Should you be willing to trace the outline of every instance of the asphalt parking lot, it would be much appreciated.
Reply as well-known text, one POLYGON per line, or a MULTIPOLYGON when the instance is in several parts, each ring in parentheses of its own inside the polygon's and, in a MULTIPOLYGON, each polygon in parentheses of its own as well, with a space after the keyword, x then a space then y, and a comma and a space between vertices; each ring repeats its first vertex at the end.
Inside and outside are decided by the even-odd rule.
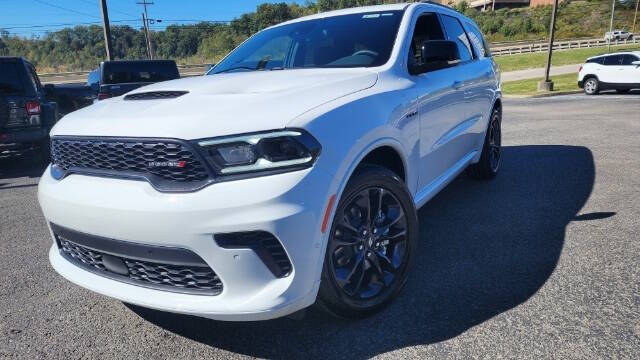
POLYGON ((272 358, 476 358, 640 358, 640 94, 591 96, 575 95, 538 99, 505 99, 503 127, 504 160, 501 174, 493 181, 477 182, 461 176, 419 211, 422 241, 408 285, 394 304, 376 316, 353 323, 330 318, 312 308, 302 320, 282 319, 256 323, 225 323, 140 308, 92 293, 63 280, 48 264, 47 252, 51 243, 37 203, 37 182, 41 169, 25 160, 0 161, 0 358, 172 358, 223 358, 249 356, 272 358))

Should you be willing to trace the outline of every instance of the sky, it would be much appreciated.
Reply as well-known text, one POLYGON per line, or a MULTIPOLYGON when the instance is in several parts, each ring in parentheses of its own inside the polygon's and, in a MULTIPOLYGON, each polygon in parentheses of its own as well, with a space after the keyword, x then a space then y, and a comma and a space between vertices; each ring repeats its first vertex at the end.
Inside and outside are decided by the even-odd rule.
MULTIPOLYGON (((92 23, 101 24, 100 0, 0 0, 0 27, 14 34, 27 37, 44 35, 47 31, 57 30, 71 25, 66 24, 85 24, 92 23)), ((161 29, 173 23, 193 23, 200 20, 213 21, 227 21, 240 16, 244 13, 254 11, 259 4, 270 2, 296 2, 288 0, 145 0, 154 4, 147 7, 148 14, 150 19, 159 19, 163 21, 152 26, 153 29, 161 29)), ((143 10, 142 5, 135 4, 143 0, 107 0, 110 21, 112 25, 125 24, 138 28, 142 26, 141 14, 143 10)))

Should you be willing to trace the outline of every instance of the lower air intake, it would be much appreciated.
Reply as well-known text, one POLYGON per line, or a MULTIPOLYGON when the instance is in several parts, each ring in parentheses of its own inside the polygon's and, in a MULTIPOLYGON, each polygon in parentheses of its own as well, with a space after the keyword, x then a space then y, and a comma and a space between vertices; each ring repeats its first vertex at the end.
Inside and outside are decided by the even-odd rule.
POLYGON ((292 265, 289 258, 279 240, 273 235, 264 231, 250 231, 248 232, 243 232, 220 234, 214 235, 215 241, 220 247, 230 249, 238 249, 245 248, 252 249, 258 256, 272 273, 278 278, 283 278, 289 275, 292 270, 292 265))

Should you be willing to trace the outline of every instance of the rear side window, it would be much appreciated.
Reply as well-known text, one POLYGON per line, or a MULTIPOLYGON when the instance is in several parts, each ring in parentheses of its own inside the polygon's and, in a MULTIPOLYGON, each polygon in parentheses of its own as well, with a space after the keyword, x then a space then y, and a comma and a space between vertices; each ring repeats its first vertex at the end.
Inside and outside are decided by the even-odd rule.
POLYGON ((639 60, 638 57, 634 56, 635 55, 625 54, 622 61, 622 65, 633 65, 632 63, 639 60))
POLYGON ((469 39, 466 34, 459 20, 453 17, 445 15, 442 15, 443 26, 444 26, 447 37, 447 39, 453 41, 457 44, 461 59, 460 58, 461 62, 469 61, 473 58, 471 46, 469 39))
POLYGON ((623 58, 623 56, 621 55, 611 55, 613 56, 609 56, 605 57, 604 64, 605 65, 613 66, 617 65, 621 65, 623 58))
POLYGON ((603 64, 604 57, 598 57, 600 58, 595 58, 587 60, 586 63, 592 63, 603 64))
POLYGON ((105 84, 139 83, 140 82, 160 82, 179 78, 179 73, 174 62, 116 62, 104 64, 104 74, 103 79, 105 84))
POLYGON ((486 40, 483 36, 480 30, 473 24, 466 22, 468 31, 467 34, 471 41, 474 45, 477 50, 478 54, 477 54, 479 58, 490 57, 491 55, 490 49, 486 40))
POLYGON ((13 94, 23 92, 24 86, 19 76, 18 68, 18 64, 13 62, 0 61, 0 94, 13 94))

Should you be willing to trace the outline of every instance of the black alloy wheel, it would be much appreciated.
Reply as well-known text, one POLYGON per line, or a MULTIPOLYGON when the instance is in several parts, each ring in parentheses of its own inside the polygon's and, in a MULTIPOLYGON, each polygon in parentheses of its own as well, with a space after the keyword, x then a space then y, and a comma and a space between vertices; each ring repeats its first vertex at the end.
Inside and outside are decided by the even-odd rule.
POLYGON ((478 162, 470 165, 467 169, 467 173, 473 178, 480 179, 491 179, 495 177, 499 170, 502 158, 502 152, 501 141, 502 137, 501 132, 501 122, 502 118, 500 109, 495 107, 492 111, 486 134, 481 156, 478 162))
POLYGON ((499 112, 494 112, 491 119, 491 123, 489 127, 488 141, 489 149, 489 163, 491 167, 492 172, 496 173, 498 171, 500 164, 502 147, 501 149, 501 131, 500 116, 499 112))
POLYGON ((327 247, 320 296, 321 304, 334 314, 346 317, 357 317, 366 315, 381 308, 397 294, 406 281, 417 234, 417 216, 412 200, 401 179, 387 169, 376 166, 367 166, 364 170, 359 172, 347 187, 336 211, 327 247))

